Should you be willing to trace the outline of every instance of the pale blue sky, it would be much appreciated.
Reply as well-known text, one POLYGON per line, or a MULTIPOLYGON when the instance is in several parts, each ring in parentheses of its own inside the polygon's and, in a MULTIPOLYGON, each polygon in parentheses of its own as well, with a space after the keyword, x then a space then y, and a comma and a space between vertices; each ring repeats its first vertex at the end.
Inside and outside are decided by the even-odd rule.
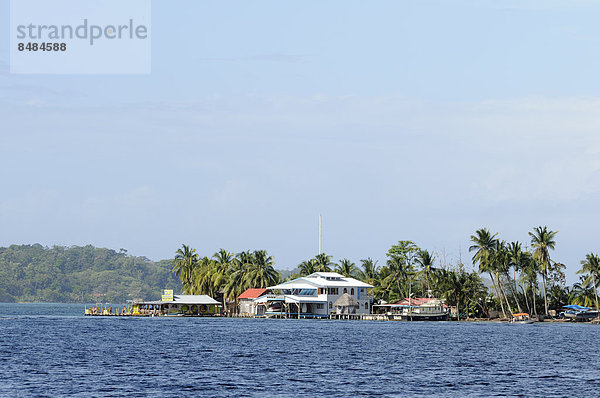
MULTIPOLYGON (((470 263, 469 236, 478 228, 486 226, 504 239, 528 242, 527 232, 541 224, 559 231, 555 258, 567 264, 571 283, 580 260, 590 251, 600 252, 597 232, 600 191, 600 31, 600 3, 544 1, 396 1, 291 1, 153 2, 151 76, 9 76, 8 38, 0 42, 0 245, 31 243, 75 245, 92 243, 158 259, 168 258, 184 242, 209 255, 223 247, 235 252, 263 247, 275 256, 279 268, 291 268, 317 253, 317 215, 324 215, 324 249, 336 259, 374 257, 383 263, 387 249, 397 240, 411 239, 454 264, 461 250, 463 260, 470 263)), ((0 0, 0 32, 8 29, 8 0, 0 0)))

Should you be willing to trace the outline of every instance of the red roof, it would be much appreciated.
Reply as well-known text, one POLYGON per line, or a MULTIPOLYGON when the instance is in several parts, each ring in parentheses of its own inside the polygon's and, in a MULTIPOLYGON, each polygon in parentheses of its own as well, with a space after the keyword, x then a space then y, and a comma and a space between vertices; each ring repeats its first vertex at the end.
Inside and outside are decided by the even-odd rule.
POLYGON ((258 288, 252 288, 248 289, 239 296, 238 299, 254 299, 259 297, 263 295, 267 290, 268 289, 258 288))

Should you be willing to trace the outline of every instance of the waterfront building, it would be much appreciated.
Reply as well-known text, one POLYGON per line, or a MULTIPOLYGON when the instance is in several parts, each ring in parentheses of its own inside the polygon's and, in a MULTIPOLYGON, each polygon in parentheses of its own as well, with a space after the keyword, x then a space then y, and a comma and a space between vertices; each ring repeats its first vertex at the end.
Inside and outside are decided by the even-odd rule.
POLYGON ((261 288, 250 288, 245 291, 238 297, 239 305, 239 314, 247 316, 255 315, 260 316, 264 315, 265 306, 261 306, 257 307, 255 300, 263 295, 267 292, 267 289, 261 288))
POLYGON ((373 298, 369 291, 374 286, 350 277, 346 277, 336 272, 317 272, 312 274, 273 286, 268 288, 268 293, 254 300, 257 306, 263 306, 265 316, 290 316, 307 318, 314 317, 327 317, 332 313, 337 313, 338 309, 333 305, 344 295, 349 296, 352 300, 347 299, 353 308, 355 314, 370 314, 373 298))
POLYGON ((441 299, 431 298, 406 298, 392 303, 380 304, 374 306, 377 312, 383 312, 392 320, 445 320, 449 319, 450 309, 441 299))
POLYGON ((166 290, 159 301, 138 301, 133 303, 132 315, 151 315, 155 316, 164 315, 179 315, 202 316, 211 316, 221 313, 222 304, 207 295, 173 295, 173 290, 166 290))

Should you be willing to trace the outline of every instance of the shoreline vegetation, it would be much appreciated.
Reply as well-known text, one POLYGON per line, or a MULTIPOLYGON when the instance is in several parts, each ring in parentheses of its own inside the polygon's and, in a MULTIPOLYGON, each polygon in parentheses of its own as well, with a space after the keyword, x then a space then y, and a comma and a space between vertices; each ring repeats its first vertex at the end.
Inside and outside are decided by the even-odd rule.
POLYGON ((93 302, 124 302, 133 298, 150 297, 165 288, 181 289, 181 282, 172 272, 173 260, 165 260, 154 262, 144 257, 130 255, 125 249, 115 250, 95 247, 91 245, 66 247, 62 246, 45 247, 39 244, 15 245, 0 248, 0 302, 88 303, 93 302))
MULTIPOLYGON (((320 254, 299 264, 288 280, 318 272, 334 271, 373 285, 374 303, 391 303, 407 297, 437 297, 445 300, 446 304, 455 307, 460 319, 485 318, 511 318, 512 314, 525 312, 538 318, 554 318, 565 305, 572 304, 598 308, 597 281, 600 277, 600 258, 591 252, 581 261, 580 280, 571 287, 565 285, 565 265, 552 258, 551 253, 555 248, 557 231, 550 230, 545 226, 539 226, 528 232, 529 246, 518 241, 506 242, 486 228, 478 229, 470 238, 470 248, 474 269, 469 271, 459 258, 455 264, 441 264, 437 256, 409 241, 400 241, 388 250, 385 263, 381 265, 370 258, 362 259, 358 265, 345 257, 336 263, 330 255, 320 254), (482 276, 488 277, 491 286, 487 287, 482 276)), ((174 271, 181 281, 183 292, 187 294, 206 294, 222 302, 226 313, 236 313, 236 298, 248 288, 267 288, 283 281, 273 267, 274 259, 264 251, 244 252, 235 255, 223 249, 211 256, 202 257, 190 246, 184 245, 176 253, 174 271)))
POLYGON ((470 238, 473 269, 469 270, 459 257, 453 264, 410 241, 399 241, 388 250, 383 265, 368 257, 360 260, 358 264, 346 258, 334 262, 332 255, 322 254, 301 262, 292 272, 275 270, 275 259, 264 250, 245 251, 235 254, 223 249, 209 256, 200 256, 190 245, 182 245, 173 259, 154 262, 146 258, 128 255, 125 249, 117 251, 86 246, 82 247, 44 247, 38 244, 0 248, 0 302, 123 302, 134 299, 155 297, 162 289, 171 289, 186 294, 207 294, 222 303, 226 314, 236 314, 238 296, 248 288, 266 288, 288 280, 318 272, 334 271, 373 285, 374 303, 391 303, 407 297, 436 297, 445 300, 446 304, 455 308, 461 319, 468 320, 497 318, 508 319, 515 313, 525 312, 541 319, 556 317, 565 305, 572 304, 598 308, 597 284, 600 277, 600 257, 592 252, 586 255, 579 270, 580 280, 571 287, 565 285, 565 265, 550 256, 556 246, 556 232, 540 225, 528 233, 528 243, 506 242, 486 228, 478 229, 470 238))

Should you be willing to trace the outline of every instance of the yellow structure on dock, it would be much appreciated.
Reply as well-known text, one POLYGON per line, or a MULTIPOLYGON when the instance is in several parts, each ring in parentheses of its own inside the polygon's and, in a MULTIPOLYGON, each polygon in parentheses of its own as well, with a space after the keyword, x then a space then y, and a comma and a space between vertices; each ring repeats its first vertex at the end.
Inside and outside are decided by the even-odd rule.
POLYGON ((96 306, 88 308, 86 304, 84 312, 85 315, 94 316, 110 316, 119 315, 119 314, 115 312, 114 314, 112 311, 112 306, 108 306, 105 304, 96 304, 96 306))

